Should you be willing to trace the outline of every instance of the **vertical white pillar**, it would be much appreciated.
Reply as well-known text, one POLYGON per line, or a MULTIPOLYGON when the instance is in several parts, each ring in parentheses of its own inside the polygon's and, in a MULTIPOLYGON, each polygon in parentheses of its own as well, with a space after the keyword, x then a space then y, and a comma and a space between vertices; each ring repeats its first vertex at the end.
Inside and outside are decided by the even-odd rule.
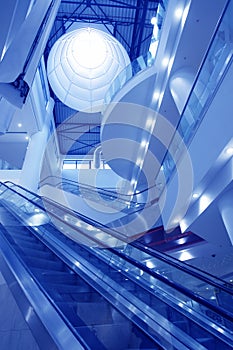
POLYGON ((38 184, 40 179, 40 173, 45 149, 46 149, 49 132, 48 126, 44 125, 43 129, 32 135, 29 143, 20 177, 19 184, 24 187, 34 192, 36 192, 38 188, 38 184))
POLYGON ((222 195, 218 203, 218 205, 222 218, 224 224, 230 240, 232 245, 233 245, 233 189, 232 189, 230 190, 229 190, 222 195))

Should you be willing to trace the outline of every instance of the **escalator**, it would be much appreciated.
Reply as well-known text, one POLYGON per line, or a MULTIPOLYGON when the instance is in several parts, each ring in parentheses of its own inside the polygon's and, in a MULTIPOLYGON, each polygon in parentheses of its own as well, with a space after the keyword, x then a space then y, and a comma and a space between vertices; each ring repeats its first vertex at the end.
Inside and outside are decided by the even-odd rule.
POLYGON ((78 273, 68 266, 68 265, 37 238, 33 236, 27 228, 18 224, 15 218, 11 217, 11 221, 15 220, 14 225, 1 227, 1 246, 7 244, 11 246, 12 250, 19 259, 19 263, 23 264, 32 278, 37 282, 40 288, 62 316, 63 320, 67 323, 75 336, 80 342, 84 348, 91 349, 127 349, 146 348, 141 344, 144 342, 147 348, 156 349, 160 348, 129 319, 120 312, 87 281, 80 271, 78 273), (115 344, 120 336, 120 344, 115 344), (86 340, 81 342, 80 339, 86 340))
MULTIPOLYGON (((41 349, 45 338, 53 345, 48 348, 101 349, 225 349, 233 349, 232 332, 233 314, 223 305, 219 305, 190 289, 187 281, 187 287, 182 285, 182 272, 189 275, 189 268, 185 271, 174 261, 167 261, 165 256, 155 256, 144 248, 123 242, 121 247, 113 248, 102 248, 78 243, 66 235, 44 216, 40 224, 30 221, 32 212, 37 215, 43 211, 43 204, 40 197, 17 186, 2 184, 0 188, 0 201, 2 214, 1 235, 1 265, 5 279, 10 282, 9 275, 14 275, 15 282, 23 292, 43 331, 38 336, 37 327, 30 326, 41 349), (156 260, 160 261, 162 272, 148 266, 148 260, 151 264, 156 260), (40 308, 40 296, 44 301, 40 308)), ((191 271, 192 286, 201 291, 200 285, 212 287, 222 293, 230 304, 232 300, 233 291, 222 281, 197 271, 191 271)), ((51 216, 57 210, 57 206, 51 206, 51 216)), ((60 214, 66 208, 60 208, 60 214)))

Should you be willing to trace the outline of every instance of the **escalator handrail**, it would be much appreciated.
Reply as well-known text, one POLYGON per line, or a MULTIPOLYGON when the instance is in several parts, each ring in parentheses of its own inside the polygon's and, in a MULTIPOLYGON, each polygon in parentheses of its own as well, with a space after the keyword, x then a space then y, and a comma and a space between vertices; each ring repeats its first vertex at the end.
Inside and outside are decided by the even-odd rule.
POLYGON ((158 259, 173 266, 198 278, 202 277, 201 279, 205 282, 209 283, 209 278, 213 278, 221 283, 225 283, 219 285, 217 281, 216 285, 214 281, 213 280, 211 284, 218 288, 220 288, 228 293, 233 295, 233 285, 232 285, 226 281, 216 276, 215 276, 208 272, 204 271, 197 267, 189 264, 187 262, 181 261, 169 255, 164 252, 163 253, 157 250, 151 249, 150 247, 146 246, 139 242, 130 242, 129 245, 130 245, 158 259))
MULTIPOLYGON (((54 206, 57 207, 67 213, 71 213, 73 216, 81 218, 82 220, 91 225, 96 225, 97 227, 101 227, 102 230, 105 230, 105 232, 118 239, 120 239, 126 243, 125 236, 123 235, 119 232, 93 219, 91 219, 83 214, 80 213, 70 208, 68 208, 53 200, 49 198, 40 196, 32 191, 28 190, 23 187, 19 185, 17 185, 9 181, 5 183, 0 182, 0 186, 2 185, 19 196, 23 198, 34 205, 38 206, 42 211, 48 212, 53 216, 55 216, 54 213, 50 212, 48 209, 41 205, 35 202, 21 193, 19 193, 15 190, 12 188, 7 186, 6 183, 11 183, 15 186, 20 188, 41 200, 50 203, 54 206)), ((69 226, 72 226, 68 224, 70 223, 65 223, 69 226)), ((62 220, 61 217, 60 220, 62 220)))
POLYGON ((199 295, 195 293, 191 290, 182 285, 181 285, 176 282, 170 280, 166 277, 157 272, 152 270, 148 267, 144 265, 144 264, 133 258, 129 257, 113 248, 109 248, 109 252, 110 251, 120 257, 137 267, 145 272, 149 274, 156 279, 157 279, 166 284, 185 295, 206 307, 219 314, 230 321, 233 322, 233 313, 229 312, 222 308, 213 304, 209 303, 206 299, 199 295))
MULTIPOLYGON (((232 295, 233 293, 231 286, 229 288, 225 285, 220 284, 224 281, 224 284, 230 284, 223 280, 211 274, 202 271, 193 266, 190 270, 189 265, 174 258, 172 258, 173 261, 171 263, 171 257, 169 257, 164 253, 152 252, 150 248, 141 247, 140 249, 147 253, 150 251, 151 256, 155 255, 158 259, 163 261, 169 265, 173 266, 184 272, 188 273, 197 278, 203 281, 232 295), (216 282, 217 279, 220 283, 216 282), (199 272, 200 270, 202 273, 202 274, 199 272), (195 270, 199 270, 198 272, 195 270)), ((48 198, 44 198, 45 200, 62 209, 66 212, 68 212, 80 217, 85 219, 83 220, 90 224, 96 225, 102 229, 107 229, 107 233, 118 239, 120 239, 124 242, 128 244, 126 241, 125 236, 122 236, 122 234, 115 230, 108 228, 108 226, 104 225, 97 221, 91 219, 71 209, 61 205, 61 204, 48 198)), ((31 203, 38 206, 42 210, 46 211, 45 208, 37 203, 34 203, 33 200, 29 199, 25 196, 11 188, 6 185, 0 182, 0 186, 3 185, 7 187, 7 188, 31 203)), ((26 189, 19 185, 14 185, 20 188, 33 195, 41 200, 43 199, 38 195, 29 190, 26 189)), ((143 265, 148 271, 152 272, 151 270, 143 265)), ((131 246, 135 245, 132 241, 131 246)), ((52 215, 55 213, 48 212, 52 215)), ((139 247, 135 246, 137 249, 139 247)), ((86 237, 90 238, 89 236, 86 237)))

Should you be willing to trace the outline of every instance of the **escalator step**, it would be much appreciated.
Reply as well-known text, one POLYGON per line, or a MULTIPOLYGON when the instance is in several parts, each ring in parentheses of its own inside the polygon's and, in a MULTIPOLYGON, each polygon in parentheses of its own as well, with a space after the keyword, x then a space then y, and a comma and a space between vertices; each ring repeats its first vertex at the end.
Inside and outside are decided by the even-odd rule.
MULTIPOLYGON (((54 289, 55 287, 58 293, 63 295, 64 299, 66 294, 68 299, 69 297, 67 296, 71 295, 75 295, 77 293, 88 293, 92 290, 90 286, 85 284, 84 282, 83 284, 81 279, 80 282, 81 283, 76 283, 75 285, 69 284, 70 285, 64 284, 60 284, 56 285, 48 283, 47 284, 47 285, 49 289, 54 289)), ((75 299, 75 296, 74 297, 75 299)))
POLYGON ((41 250, 33 249, 21 246, 21 248, 26 256, 32 257, 36 257, 45 259, 49 259, 53 258, 54 254, 48 250, 41 250))
POLYGON ((35 257, 26 257, 25 260, 30 266, 30 267, 34 268, 43 269, 43 270, 48 269, 52 271, 62 271, 66 270, 66 266, 60 261, 58 259, 54 260, 46 260, 43 258, 33 256, 35 257))
POLYGON ((34 242, 30 242, 26 240, 19 240, 14 238, 14 240, 16 243, 17 244, 21 246, 21 245, 25 248, 31 249, 34 250, 43 250, 42 246, 41 248, 41 243, 36 241, 34 242))
POLYGON ((57 303, 61 309, 62 310, 64 310, 64 308, 68 308, 77 315, 79 319, 81 319, 85 325, 89 326, 93 325, 97 325, 112 324, 113 322, 112 313, 112 309, 109 304, 103 301, 104 302, 87 302, 83 303, 73 302, 59 302, 57 303))
POLYGON ((189 333, 189 321, 187 318, 186 320, 182 320, 172 321, 172 323, 180 329, 182 329, 184 332, 189 333))
POLYGON ((74 274, 69 273, 61 271, 53 271, 41 269, 35 269, 34 267, 33 271, 35 274, 40 280, 40 282, 48 282, 51 284, 77 284, 78 279, 76 275, 74 274))
POLYGON ((10 227, 5 227, 11 237, 13 237, 13 238, 23 242, 34 242, 38 240, 35 237, 31 236, 29 236, 25 228, 23 228, 23 230, 20 228, 20 232, 21 231, 22 230, 22 234, 21 232, 19 233, 17 232, 18 233, 13 232, 11 227, 9 228, 10 227))
POLYGON ((198 342, 204 346, 208 349, 214 349, 216 348, 215 344, 216 346, 214 339, 209 337, 205 337, 201 338, 196 338, 197 342, 198 342))
POLYGON ((67 318, 72 325, 76 328, 77 327, 86 325, 84 323, 78 316, 74 309, 69 305, 65 303, 61 303, 59 304, 57 303, 60 309, 67 318))
MULTIPOLYGON (((93 327, 81 326, 77 326, 76 328, 77 332, 81 337, 81 338, 85 339, 85 340, 88 345, 90 349, 97 350, 106 350, 111 349, 110 347, 106 346, 98 339, 96 335, 97 335, 96 329, 93 327)), ((119 346, 118 349, 116 350, 119 350, 119 346)), ((113 348, 112 350, 114 350, 113 348)))
POLYGON ((60 292, 61 297, 64 301, 75 302, 83 303, 90 302, 103 302, 103 297, 102 297, 94 292, 93 291, 91 287, 89 287, 89 290, 85 285, 79 287, 74 291, 70 293, 62 293, 60 292))
MULTIPOLYGON (((119 324, 93 325, 91 328, 94 333, 99 341, 103 344, 101 349, 109 349, 113 350, 126 349, 130 349, 131 347, 139 349, 141 348, 140 345, 141 340, 137 337, 132 337, 132 330, 130 324, 127 322, 119 324)), ((87 333, 91 329, 88 327, 78 327, 78 333, 85 339, 89 339, 85 337, 87 337, 87 333)), ((97 349, 94 342, 93 344, 91 340, 87 343, 91 349, 97 349)))
POLYGON ((30 232, 26 226, 5 226, 8 232, 12 233, 10 234, 12 235, 19 238, 24 237, 26 239, 35 239, 35 237, 30 232))

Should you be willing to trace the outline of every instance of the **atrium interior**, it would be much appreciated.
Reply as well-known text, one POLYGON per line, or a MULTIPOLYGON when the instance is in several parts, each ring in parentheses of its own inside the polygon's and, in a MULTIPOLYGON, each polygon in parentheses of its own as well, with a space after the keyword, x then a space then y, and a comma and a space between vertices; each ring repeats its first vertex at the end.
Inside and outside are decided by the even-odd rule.
POLYGON ((233 0, 129 0, 49 0, 45 2, 32 0, 17 1, 1 5, 0 64, 0 299, 0 348, 4 350, 27 349, 88 349, 92 350, 155 349, 233 349, 233 344, 233 139, 232 113, 233 41, 233 0))

